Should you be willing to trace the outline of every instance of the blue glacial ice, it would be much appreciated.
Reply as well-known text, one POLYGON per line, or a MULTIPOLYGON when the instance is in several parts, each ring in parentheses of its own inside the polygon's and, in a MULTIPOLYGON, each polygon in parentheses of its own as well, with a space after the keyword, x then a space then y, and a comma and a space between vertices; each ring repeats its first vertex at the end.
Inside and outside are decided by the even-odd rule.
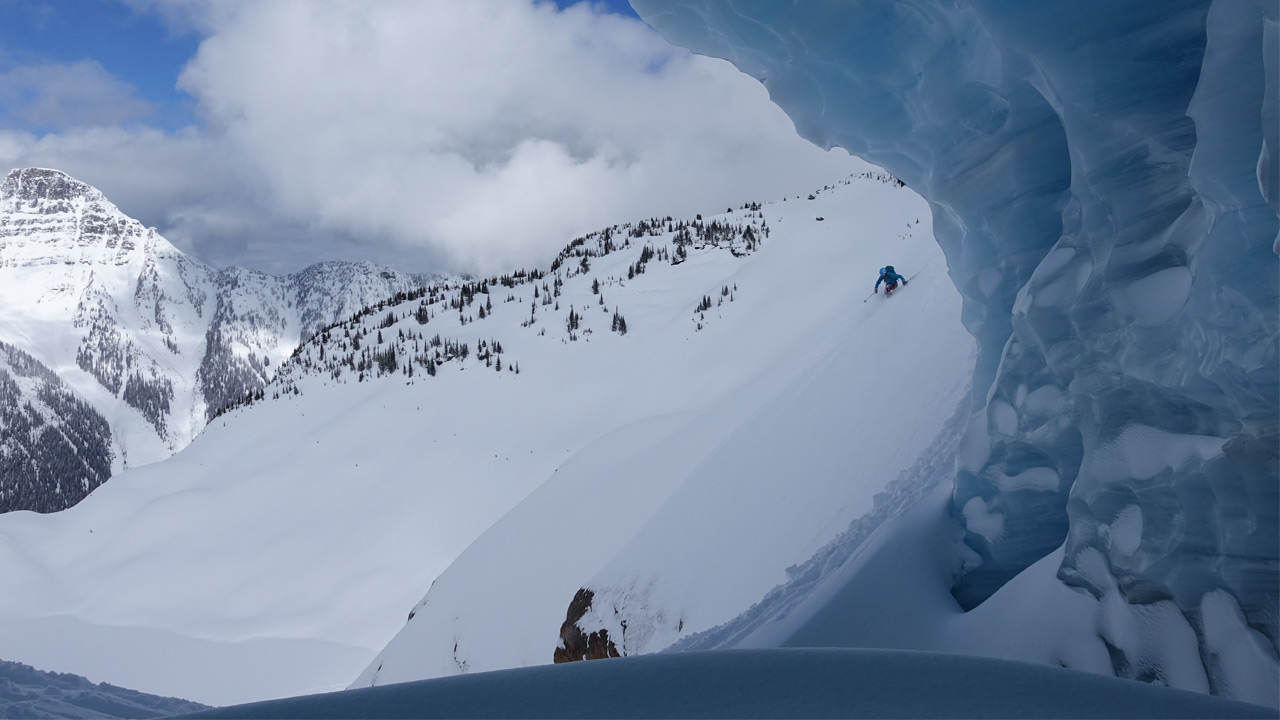
POLYGON ((1280 585, 1280 367, 1277 348, 1280 218, 1280 9, 1273 0, 1178 0, 1118 3, 1111 0, 839 0, 787 3, 769 0, 631 0, 639 14, 675 44, 728 61, 762 81, 804 137, 823 147, 840 146, 891 171, 928 200, 953 281, 964 297, 964 321, 979 343, 974 406, 957 458, 952 508, 978 558, 952 589, 962 608, 974 608, 1032 563, 1066 545, 1058 579, 1098 600, 1099 628, 1117 675, 1227 695, 1276 673, 1280 585), (1198 650, 1200 668, 1185 671, 1186 647, 1198 650))

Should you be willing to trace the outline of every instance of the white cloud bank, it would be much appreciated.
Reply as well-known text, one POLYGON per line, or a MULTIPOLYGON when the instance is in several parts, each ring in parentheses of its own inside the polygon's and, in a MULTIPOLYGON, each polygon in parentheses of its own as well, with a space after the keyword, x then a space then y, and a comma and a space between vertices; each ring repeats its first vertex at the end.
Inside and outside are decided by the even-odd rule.
POLYGON ((601 13, 584 4, 565 9, 519 0, 316 2, 278 0, 230 5, 149 1, 143 4, 172 22, 188 17, 206 37, 180 77, 180 87, 197 100, 203 127, 174 134, 109 126, 81 126, 41 137, 21 132, 0 132, 0 164, 55 166, 98 186, 119 204, 209 262, 287 271, 324 258, 371 259, 411 269, 451 269, 492 272, 545 263, 569 238, 604 225, 661 213, 722 212, 726 206, 803 191, 837 179, 860 166, 842 151, 825 152, 798 138, 789 119, 769 102, 764 88, 726 63, 677 51, 639 21, 601 13))

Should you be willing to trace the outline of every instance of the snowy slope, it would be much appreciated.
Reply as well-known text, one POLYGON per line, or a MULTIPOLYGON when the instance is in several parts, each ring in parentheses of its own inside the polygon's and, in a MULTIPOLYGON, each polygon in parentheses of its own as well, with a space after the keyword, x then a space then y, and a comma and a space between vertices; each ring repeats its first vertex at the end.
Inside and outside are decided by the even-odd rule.
MULTIPOLYGON (((217 409, 261 387, 305 335, 373 301, 429 280, 366 264, 332 263, 317 265, 289 277, 277 277, 239 268, 216 270, 182 254, 162 237, 121 212, 97 190, 56 170, 23 169, 11 171, 0 185, 0 340, 16 347, 50 370, 109 424, 110 468, 114 472, 163 459, 188 444, 217 409)), ((107 478, 98 473, 61 473, 46 463, 28 463, 25 476, 16 469, 0 475, 0 512, 16 509, 56 510, 71 505, 107 478), (45 488, 43 494, 32 494, 35 485, 45 488)), ((38 453, 48 456, 52 451, 6 433, 4 462, 38 453)), ((50 411, 43 416, 55 424, 72 420, 50 411)), ((53 465, 70 467, 72 458, 62 452, 53 465)))
POLYGON ((775 233, 751 263, 723 268, 739 292, 689 343, 669 342, 666 361, 613 359, 653 397, 675 390, 671 399, 687 410, 620 427, 576 455, 473 545, 435 583, 400 634, 356 682, 366 685, 550 662, 571 600, 583 586, 596 596, 590 615, 577 623, 586 635, 604 629, 621 654, 654 653, 684 635, 727 621, 785 578, 784 569, 807 558, 853 520, 871 511, 873 499, 935 441, 967 393, 973 345, 959 322, 958 300, 932 238, 917 222, 919 207, 909 193, 865 182, 814 199, 768 204, 763 211, 775 233), (915 281, 888 300, 870 291, 886 255, 915 281), (705 403, 689 403, 706 379, 702 367, 713 377, 734 377, 735 391, 705 403))
MULTIPOLYGON (((369 665, 437 577, 498 520, 511 548, 565 553, 554 565, 496 564, 471 596, 479 612, 463 617, 469 662, 479 667, 549 662, 567 605, 576 591, 680 492, 724 493, 724 478, 697 469, 727 462, 721 449, 768 429, 762 414, 813 379, 807 398, 836 381, 822 415, 843 425, 831 445, 859 432, 859 417, 899 425, 905 467, 911 446, 927 444, 962 396, 972 348, 917 196, 893 184, 869 176, 819 192, 703 219, 701 232, 677 219, 610 229, 609 254, 587 256, 606 245, 601 232, 570 248, 556 266, 535 282, 485 282, 489 295, 464 293, 476 283, 445 283, 433 294, 377 306, 355 321, 328 329, 302 347, 260 401, 217 418, 189 447, 168 460, 121 474, 74 508, 49 517, 13 512, 0 518, 0 569, 21 591, 0 595, 0 644, 13 659, 143 690, 218 704, 344 687, 369 665), (876 388, 887 362, 904 366, 892 381, 933 387, 940 406, 926 424, 877 406, 892 388, 876 388), (885 261, 924 272, 896 297, 864 300, 885 261), (680 229, 689 231, 688 260, 671 265, 680 229), (397 347, 397 369, 383 373, 373 357, 397 347), (499 624, 491 637, 478 631, 494 603, 499 624), (644 461, 634 473, 613 477, 629 455, 644 461), (446 357, 453 342, 468 344, 468 358, 446 357), (612 331, 615 311, 626 320, 626 335, 612 331), (483 359, 501 344, 502 368, 483 359), (894 345, 898 354, 858 368, 894 345), (422 325, 414 314, 433 296, 422 325), (634 275, 646 247, 655 255, 634 275), (501 584, 501 596, 485 595, 490 582, 501 584), (711 223, 727 229, 711 243, 711 223), (908 367, 925 377, 906 381, 908 367)), ((860 459, 876 475, 867 485, 830 467, 811 486, 831 502, 819 524, 780 514, 776 535, 793 536, 727 597, 706 605, 698 626, 725 619, 868 506, 878 482, 893 479, 895 459, 860 459)), ((761 511, 730 491, 689 534, 723 525, 728 536, 741 536, 761 511)), ((756 491, 776 481, 799 507, 815 507, 804 477, 747 478, 756 491)), ((444 588, 474 572, 460 570, 437 580, 444 588)), ((439 660, 443 648, 433 644, 424 655, 439 660)))

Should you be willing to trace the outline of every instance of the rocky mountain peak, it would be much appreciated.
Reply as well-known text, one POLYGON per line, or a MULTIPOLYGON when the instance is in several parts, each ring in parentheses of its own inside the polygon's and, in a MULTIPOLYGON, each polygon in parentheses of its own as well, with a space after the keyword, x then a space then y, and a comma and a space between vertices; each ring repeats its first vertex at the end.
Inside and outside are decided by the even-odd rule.
POLYGON ((68 201, 81 198, 102 199, 101 193, 91 186, 55 169, 39 168, 18 168, 10 171, 0 187, 0 199, 7 200, 17 199, 31 203, 41 203, 45 201, 68 201))
POLYGON ((76 262, 120 264, 135 256, 149 234, 141 224, 125 215, 97 189, 58 170, 39 168, 24 168, 10 171, 0 186, 0 264, 44 264, 50 262, 76 262))

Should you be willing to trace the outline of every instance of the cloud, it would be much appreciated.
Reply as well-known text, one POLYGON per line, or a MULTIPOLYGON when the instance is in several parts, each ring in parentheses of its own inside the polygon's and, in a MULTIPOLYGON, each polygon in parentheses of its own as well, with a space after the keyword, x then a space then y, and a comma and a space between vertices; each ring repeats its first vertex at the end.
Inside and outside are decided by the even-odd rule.
POLYGON ((94 176, 81 177, 116 198, 112 185, 137 185, 122 194, 147 204, 161 230, 207 259, 284 270, 322 259, 362 257, 414 269, 453 269, 488 273, 545 264, 571 238, 602 226, 658 214, 689 215, 812 189, 862 167, 841 151, 827 153, 798 138, 788 118, 769 102, 764 88, 726 63, 675 50, 646 25, 581 4, 562 11, 548 3, 496 0, 337 3, 282 0, 238 4, 136 0, 196 29, 206 36, 178 82, 197 102, 203 127, 174 135, 69 133, 37 143, 9 140, 23 151, 7 151, 0 137, 0 158, 40 156, 55 167, 93 166, 94 176), (146 158, 137 171, 112 170, 112 158, 146 158))
POLYGON ((370 243, 283 216, 274 205, 272 188, 246 169, 251 166, 227 140, 190 128, 171 135, 154 129, 129 130, 118 127, 87 127, 38 136, 26 132, 0 131, 0 168, 33 166, 58 168, 97 187, 126 213, 157 229, 178 248, 216 266, 242 265, 274 272, 290 272, 323 259, 367 260, 412 268, 430 268, 443 266, 429 247, 406 252, 393 245, 370 243))
POLYGON ((0 123, 52 130, 59 130, 86 125, 115 125, 145 117, 153 111, 151 104, 138 97, 132 85, 110 74, 96 61, 86 60, 74 63, 21 66, 0 73, 0 123))

